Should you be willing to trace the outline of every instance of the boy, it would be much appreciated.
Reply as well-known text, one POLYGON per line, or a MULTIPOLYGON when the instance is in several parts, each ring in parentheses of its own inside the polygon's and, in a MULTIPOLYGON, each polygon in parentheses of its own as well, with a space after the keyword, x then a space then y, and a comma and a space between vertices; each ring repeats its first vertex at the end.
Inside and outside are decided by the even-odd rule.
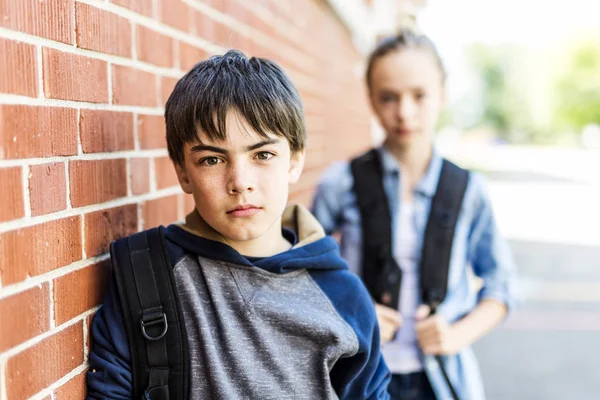
MULTIPOLYGON (((97 313, 92 326, 93 345, 88 376, 88 398, 153 398, 236 399, 388 399, 389 373, 380 353, 379 333, 372 301, 358 278, 349 272, 334 240, 325 236, 322 228, 308 211, 299 206, 286 207, 289 185, 299 180, 304 161, 306 135, 302 105, 298 93, 279 66, 268 60, 246 57, 236 50, 199 63, 177 83, 165 107, 168 149, 183 191, 193 196, 196 207, 183 224, 162 228, 167 257, 171 266, 165 278, 134 266, 137 284, 126 288, 119 278, 127 271, 121 265, 156 252, 157 245, 129 238, 131 249, 126 258, 119 254, 124 238, 111 246, 111 257, 116 274, 103 307, 97 313), (158 312, 155 318, 128 325, 131 304, 147 303, 150 292, 135 286, 148 279, 158 288, 171 278, 175 319, 158 312), (182 363, 174 365, 172 344, 181 344, 182 363), (169 342, 172 329, 180 327, 182 341, 169 342), (141 331, 147 341, 142 347, 133 337, 141 331), (145 362, 134 361, 133 354, 149 357, 145 362), (142 384, 139 377, 143 369, 148 374, 142 384), (160 367, 156 360, 168 360, 168 365, 160 367), (183 376, 182 383, 175 387, 173 380, 183 376)), ((161 262, 160 255, 146 258, 148 264, 161 262)))

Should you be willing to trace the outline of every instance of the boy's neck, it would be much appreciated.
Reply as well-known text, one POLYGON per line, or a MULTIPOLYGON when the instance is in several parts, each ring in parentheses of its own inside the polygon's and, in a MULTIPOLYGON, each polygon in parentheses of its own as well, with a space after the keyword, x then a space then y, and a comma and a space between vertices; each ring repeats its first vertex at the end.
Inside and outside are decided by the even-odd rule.
POLYGON ((290 250, 293 245, 282 235, 281 220, 277 223, 273 224, 272 228, 256 239, 243 241, 233 241, 225 239, 225 243, 234 249, 243 256, 254 257, 268 257, 290 250))
POLYGON ((261 236, 253 240, 239 241, 233 241, 226 238, 209 225, 205 221, 196 210, 195 210, 186 217, 186 222, 180 227, 197 236, 226 244, 242 255, 252 257, 268 257, 289 250, 293 245, 282 235, 281 220, 274 223, 270 229, 261 236))

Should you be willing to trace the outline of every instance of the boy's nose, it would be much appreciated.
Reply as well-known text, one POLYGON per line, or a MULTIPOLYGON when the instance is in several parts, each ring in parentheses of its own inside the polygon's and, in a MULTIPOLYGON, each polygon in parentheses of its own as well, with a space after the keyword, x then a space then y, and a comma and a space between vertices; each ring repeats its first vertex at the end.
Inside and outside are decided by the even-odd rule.
POLYGON ((253 185, 250 170, 247 166, 238 165, 230 167, 230 178, 228 181, 228 185, 227 189, 229 194, 241 194, 249 191, 253 191, 254 183, 253 185))

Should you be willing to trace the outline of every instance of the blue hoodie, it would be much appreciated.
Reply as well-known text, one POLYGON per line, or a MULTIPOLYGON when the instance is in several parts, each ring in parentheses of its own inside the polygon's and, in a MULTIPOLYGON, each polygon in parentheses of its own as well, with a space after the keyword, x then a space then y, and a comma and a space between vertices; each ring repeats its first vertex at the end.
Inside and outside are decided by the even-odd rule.
MULTIPOLYGON (((372 301, 358 277, 351 273, 339 253, 339 248, 334 239, 325 236, 321 227, 308 211, 298 206, 291 206, 285 211, 283 234, 294 246, 288 251, 266 258, 245 257, 224 243, 208 239, 206 225, 195 212, 189 215, 185 225, 171 225, 166 230, 167 248, 174 272, 177 294, 181 302, 190 357, 189 398, 222 399, 388 399, 387 388, 391 376, 380 354, 379 333, 372 301)), ((132 397, 132 381, 130 352, 116 284, 113 280, 102 308, 97 312, 92 325, 93 344, 87 378, 89 399, 127 399, 132 397)))

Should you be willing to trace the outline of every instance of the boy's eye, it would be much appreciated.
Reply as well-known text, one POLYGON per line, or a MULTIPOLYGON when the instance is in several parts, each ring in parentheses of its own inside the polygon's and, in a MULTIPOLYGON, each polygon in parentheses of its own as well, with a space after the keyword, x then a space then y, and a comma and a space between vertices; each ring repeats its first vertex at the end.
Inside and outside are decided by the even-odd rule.
POLYGON ((269 159, 273 157, 273 154, 269 152, 258 152, 255 157, 260 160, 263 161, 269 160, 269 159))
POLYGON ((217 157, 205 157, 199 161, 199 164, 209 166, 215 165, 221 162, 221 160, 217 157))

